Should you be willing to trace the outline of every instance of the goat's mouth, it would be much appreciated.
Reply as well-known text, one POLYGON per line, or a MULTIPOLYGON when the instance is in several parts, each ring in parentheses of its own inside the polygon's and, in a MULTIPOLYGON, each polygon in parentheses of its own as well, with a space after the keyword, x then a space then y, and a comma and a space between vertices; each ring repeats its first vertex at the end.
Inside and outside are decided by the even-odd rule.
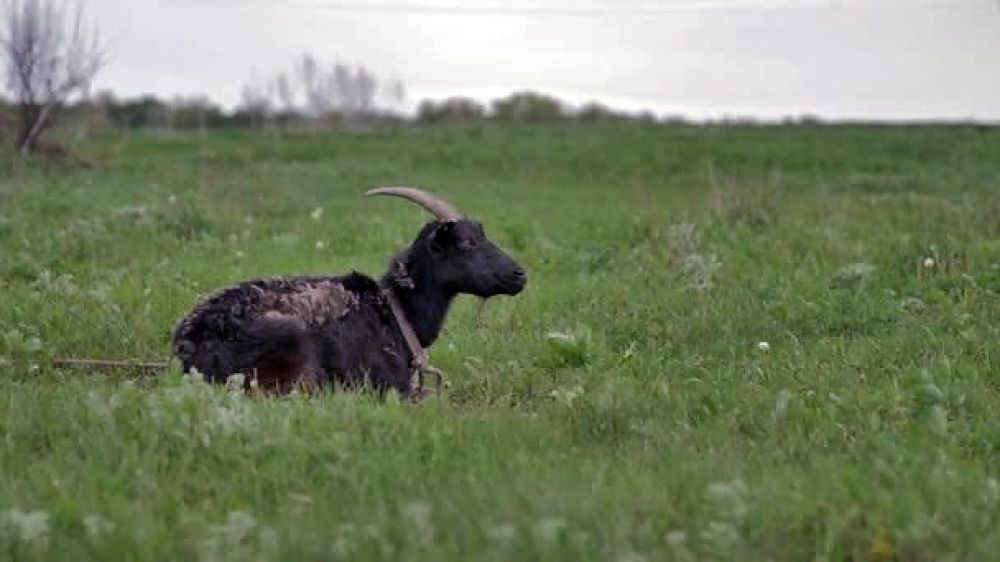
POLYGON ((526 286, 527 280, 527 275, 523 269, 519 268, 511 273, 499 279, 500 290, 496 293, 501 295, 515 296, 523 291, 526 286))
POLYGON ((519 270, 511 274, 494 276, 474 289, 462 291, 484 300, 497 296, 514 296, 522 292, 526 285, 527 279, 523 271, 519 270))

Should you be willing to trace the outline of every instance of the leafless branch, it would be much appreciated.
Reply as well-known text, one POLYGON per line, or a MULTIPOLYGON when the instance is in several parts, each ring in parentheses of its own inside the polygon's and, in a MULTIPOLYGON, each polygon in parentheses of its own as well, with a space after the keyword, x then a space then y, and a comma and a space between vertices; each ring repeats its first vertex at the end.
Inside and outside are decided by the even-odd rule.
POLYGON ((68 0, 5 0, 0 6, 4 12, 0 23, 0 59, 4 66, 7 90, 14 100, 20 114, 20 132, 16 141, 22 154, 31 151, 59 108, 71 98, 86 92, 93 79, 106 61, 106 53, 97 28, 87 22, 83 0, 71 4, 68 0))

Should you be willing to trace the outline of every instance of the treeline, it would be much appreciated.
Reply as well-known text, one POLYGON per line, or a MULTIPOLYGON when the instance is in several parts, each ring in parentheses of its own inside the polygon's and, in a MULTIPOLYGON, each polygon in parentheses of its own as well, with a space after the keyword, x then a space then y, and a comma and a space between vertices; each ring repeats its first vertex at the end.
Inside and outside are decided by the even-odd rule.
POLYGON ((425 100, 419 104, 415 119, 420 122, 435 123, 463 123, 490 120, 504 122, 541 122, 566 120, 587 121, 625 120, 656 121, 657 117, 651 112, 630 113, 613 109, 597 102, 590 102, 579 107, 574 107, 553 96, 527 91, 514 93, 486 104, 464 97, 455 97, 439 101, 425 100))
MULTIPOLYGON (((166 99, 152 95, 145 95, 133 98, 119 98, 108 92, 103 92, 87 100, 59 105, 56 111, 59 117, 56 129, 63 130, 85 128, 90 132, 111 129, 177 131, 236 129, 290 130, 294 129, 333 130, 344 127, 350 119, 358 125, 368 125, 406 120, 401 113, 387 111, 370 111, 349 116, 339 111, 331 111, 318 116, 295 110, 274 111, 266 114, 240 107, 229 110, 205 97, 178 97, 166 99)), ((0 133, 13 126, 17 118, 18 106, 0 99, 0 133)))
MULTIPOLYGON (((86 101, 69 104, 60 110, 64 122, 81 124, 86 121, 93 128, 180 130, 239 129, 289 129, 334 130, 350 126, 357 127, 412 121, 425 123, 524 122, 633 120, 653 122, 658 118, 650 112, 630 113, 616 110, 596 102, 575 107, 552 96, 531 92, 520 92, 486 103, 464 97, 455 97, 442 100, 426 100, 419 103, 415 114, 407 115, 400 111, 374 107, 359 111, 346 112, 337 108, 318 113, 292 107, 263 111, 258 107, 239 106, 229 111, 205 97, 181 97, 166 99, 150 95, 133 98, 119 98, 109 92, 103 92, 86 101)), ((0 102, 0 111, 12 116, 14 108, 8 103, 0 102)))
MULTIPOLYGON (((648 111, 627 113, 594 101, 576 106, 549 95, 528 91, 515 93, 486 103, 467 97, 454 97, 441 100, 425 100, 417 104, 416 111, 407 114, 397 109, 373 106, 360 110, 345 111, 335 106, 321 112, 290 106, 264 111, 259 107, 241 105, 229 110, 203 96, 166 99, 151 95, 121 99, 109 92, 102 92, 84 101, 64 105, 58 109, 60 137, 66 138, 66 133, 79 138, 104 130, 206 131, 215 130, 256 130, 266 134, 349 131, 408 123, 451 124, 541 122, 605 122, 612 121, 685 123, 686 119, 680 116, 662 117, 648 111)), ((17 106, 0 98, 0 137, 6 137, 16 129, 17 106)), ((707 122, 736 125, 759 125, 758 121, 751 118, 731 117, 707 122)), ((820 123, 817 117, 786 118, 785 123, 820 123)))

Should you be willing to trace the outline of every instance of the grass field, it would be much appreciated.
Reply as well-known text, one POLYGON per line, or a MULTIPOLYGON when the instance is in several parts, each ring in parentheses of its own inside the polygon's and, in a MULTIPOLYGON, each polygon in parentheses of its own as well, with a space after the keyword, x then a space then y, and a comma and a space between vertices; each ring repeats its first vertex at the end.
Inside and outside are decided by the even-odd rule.
POLYGON ((726 560, 989 560, 1000 547, 1000 129, 969 127, 707 127, 569 124, 507 127, 417 128, 344 136, 263 137, 219 133, 204 137, 114 136, 86 148, 103 163, 97 170, 32 169, 0 184, 0 558, 12 560, 726 560), (515 299, 496 299, 477 321, 473 299, 459 301, 432 356, 454 382, 448 399, 415 406, 346 394, 268 400, 247 398, 170 373, 157 379, 54 370, 46 365, 55 356, 163 359, 173 325, 201 294, 236 281, 261 275, 361 271, 379 275, 391 254, 411 241, 425 217, 411 204, 361 198, 364 188, 382 184, 427 185, 485 223, 491 236, 529 269, 529 289, 515 299))

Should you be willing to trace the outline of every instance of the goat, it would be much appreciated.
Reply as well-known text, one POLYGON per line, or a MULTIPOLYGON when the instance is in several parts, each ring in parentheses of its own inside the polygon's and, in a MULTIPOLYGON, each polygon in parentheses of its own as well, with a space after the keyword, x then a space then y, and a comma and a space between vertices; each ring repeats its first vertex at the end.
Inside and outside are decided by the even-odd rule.
POLYGON ((419 204, 436 217, 423 226, 410 246, 392 257, 386 274, 378 281, 355 271, 346 275, 256 279, 238 284, 205 297, 176 327, 171 349, 186 372, 195 369, 209 382, 223 383, 233 374, 242 374, 267 393, 284 394, 297 387, 312 391, 333 384, 349 388, 367 385, 381 392, 393 389, 405 396, 419 398, 423 392, 423 373, 439 375, 439 391, 443 376, 429 364, 424 350, 437 340, 454 297, 463 292, 485 299, 498 295, 517 295, 526 287, 527 275, 518 263, 487 238, 481 223, 464 217, 445 201, 416 188, 377 188, 365 194, 395 196, 419 204), (411 381, 414 370, 421 374, 416 390, 411 381))

